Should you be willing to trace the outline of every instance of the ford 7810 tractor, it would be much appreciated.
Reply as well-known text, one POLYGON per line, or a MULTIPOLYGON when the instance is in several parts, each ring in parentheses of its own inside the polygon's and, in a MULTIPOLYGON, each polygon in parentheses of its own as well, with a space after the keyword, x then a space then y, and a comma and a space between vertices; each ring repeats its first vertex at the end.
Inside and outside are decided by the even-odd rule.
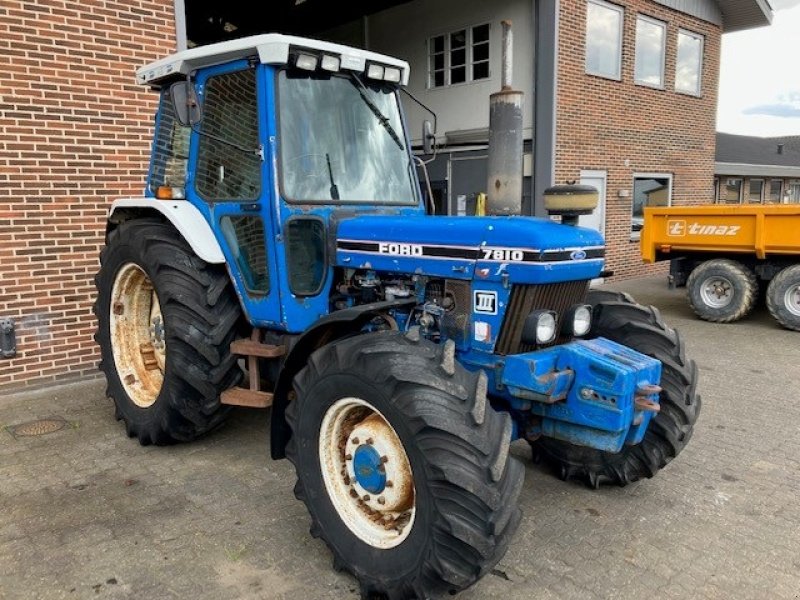
MULTIPOLYGON (((190 441, 222 425, 231 406, 271 407, 271 454, 292 461, 297 473, 296 495, 311 512, 311 534, 327 542, 337 567, 355 575, 364 597, 418 598, 465 589, 490 570, 503 555, 521 518, 517 503, 525 466, 508 452, 512 441, 523 440, 562 477, 623 485, 654 475, 687 445, 700 408, 694 363, 685 357, 682 341, 653 308, 639 306, 626 294, 589 290, 604 267, 604 241, 598 232, 545 219, 519 216, 453 217, 428 215, 398 95, 410 77, 408 63, 382 55, 325 42, 268 34, 183 51, 140 69, 136 80, 161 94, 145 195, 113 202, 97 279, 97 338, 116 416, 143 445, 190 441)), ((572 186, 553 206, 586 198, 585 190, 572 186)))

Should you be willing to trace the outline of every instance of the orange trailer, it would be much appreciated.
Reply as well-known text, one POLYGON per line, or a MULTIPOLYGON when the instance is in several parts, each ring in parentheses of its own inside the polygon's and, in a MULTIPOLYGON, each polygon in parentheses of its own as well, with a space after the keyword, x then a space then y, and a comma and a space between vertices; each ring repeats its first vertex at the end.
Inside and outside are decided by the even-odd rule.
POLYGON ((702 206, 662 207, 646 208, 640 244, 643 261, 650 263, 662 260, 671 260, 670 286, 686 286, 690 305, 701 318, 716 322, 733 322, 749 314, 759 297, 759 286, 766 286, 766 301, 771 314, 785 327, 800 331, 800 205, 706 205, 702 206))

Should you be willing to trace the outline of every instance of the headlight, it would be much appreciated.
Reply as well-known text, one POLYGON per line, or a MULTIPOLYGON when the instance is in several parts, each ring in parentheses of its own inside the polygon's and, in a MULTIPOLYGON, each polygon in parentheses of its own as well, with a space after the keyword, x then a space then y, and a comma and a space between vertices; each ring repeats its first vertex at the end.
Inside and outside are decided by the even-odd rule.
POLYGON ((538 310, 528 315, 523 326, 522 341, 529 344, 535 343, 539 345, 550 343, 556 338, 556 313, 552 311, 538 310))
POLYGON ((382 65, 374 64, 369 64, 367 71, 367 78, 381 80, 384 78, 384 68, 382 65))
POLYGON ((295 59, 295 66, 300 69, 308 71, 314 71, 317 67, 318 60, 317 56, 309 54, 302 53, 298 53, 295 59))
POLYGON ((386 67, 384 74, 384 79, 391 83, 399 83, 401 78, 401 71, 399 68, 391 67, 386 67))
POLYGON ((340 70, 340 66, 341 62, 338 56, 327 55, 323 55, 321 62, 321 68, 326 71, 333 72, 337 72, 340 70))
POLYGON ((562 332, 565 335, 571 335, 575 337, 582 337, 588 334, 591 328, 592 308, 588 305, 574 305, 566 312, 563 323, 562 332))

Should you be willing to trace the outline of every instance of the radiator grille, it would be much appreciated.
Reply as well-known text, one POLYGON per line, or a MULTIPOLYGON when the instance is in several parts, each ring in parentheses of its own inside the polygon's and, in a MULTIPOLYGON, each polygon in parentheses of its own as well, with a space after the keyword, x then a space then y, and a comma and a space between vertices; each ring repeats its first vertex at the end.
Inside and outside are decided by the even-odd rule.
MULTIPOLYGON (((556 311, 559 320, 570 306, 584 302, 588 291, 589 281, 585 280, 542 285, 515 285, 512 289, 509 302, 495 349, 496 353, 503 355, 532 351, 536 349, 535 345, 521 343, 522 330, 525 319, 533 310, 544 309, 556 311)), ((554 343, 564 343, 565 339, 557 338, 554 343)))

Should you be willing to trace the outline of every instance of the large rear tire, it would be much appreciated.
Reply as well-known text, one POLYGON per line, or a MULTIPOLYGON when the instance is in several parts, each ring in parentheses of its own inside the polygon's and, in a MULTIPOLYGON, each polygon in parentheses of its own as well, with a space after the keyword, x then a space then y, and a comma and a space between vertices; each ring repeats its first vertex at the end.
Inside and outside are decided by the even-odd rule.
POLYGON ((791 330, 800 331, 800 265, 793 265, 782 270, 773 278, 769 285, 766 298, 768 308, 772 316, 784 327, 791 330))
POLYGON ((295 397, 285 413, 293 434, 286 451, 297 472, 296 496, 305 503, 312 517, 311 535, 324 539, 334 555, 334 568, 352 573, 359 581, 363 598, 422 599, 439 592, 462 590, 475 582, 502 558, 521 517, 516 501, 522 486, 524 470, 520 462, 508 455, 512 426, 510 415, 495 412, 487 403, 485 374, 470 373, 455 362, 453 342, 439 346, 420 338, 417 328, 406 336, 393 332, 372 333, 337 341, 316 351, 295 380, 295 397))
POLYGON ((224 268, 206 263, 195 255, 189 246, 171 226, 158 220, 146 219, 123 223, 110 233, 100 258, 101 266, 95 279, 98 295, 93 309, 99 322, 95 338, 101 349, 100 367, 108 381, 107 394, 114 401, 116 418, 124 422, 129 436, 138 438, 140 444, 167 444, 192 440, 220 425, 229 410, 219 402, 220 392, 238 383, 242 374, 229 348, 241 325, 241 310, 224 268))
POLYGON ((662 361, 660 412, 652 419, 642 442, 633 446, 626 446, 618 453, 614 453, 588 448, 549 438, 541 438, 532 444, 535 459, 543 458, 553 466, 562 479, 573 478, 583 480, 595 488, 604 483, 613 483, 623 486, 645 477, 652 477, 682 451, 691 437, 701 406, 700 396, 696 394, 697 370, 694 361, 686 359, 683 344, 677 332, 665 325, 657 309, 639 305, 627 294, 605 291, 590 291, 588 301, 593 307, 593 320, 590 337, 604 337, 662 361))
POLYGON ((729 323, 742 319, 752 311, 759 297, 758 279, 751 269, 736 261, 727 259, 714 259, 699 264, 690 274, 687 281, 687 296, 691 307, 699 317, 710 322, 729 323))

